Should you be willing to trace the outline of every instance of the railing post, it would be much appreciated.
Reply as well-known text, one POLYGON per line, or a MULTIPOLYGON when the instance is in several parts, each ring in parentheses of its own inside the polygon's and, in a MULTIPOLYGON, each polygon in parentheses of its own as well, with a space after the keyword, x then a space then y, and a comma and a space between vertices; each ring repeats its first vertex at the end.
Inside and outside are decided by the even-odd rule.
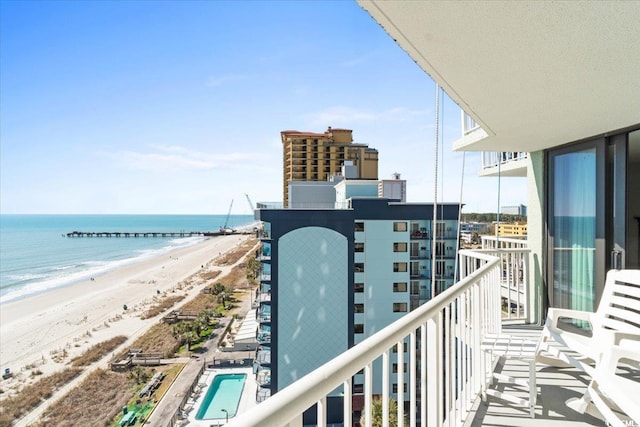
POLYGON ((472 371, 473 379, 473 388, 475 392, 480 389, 481 385, 484 380, 480 357, 481 336, 483 327, 480 312, 481 314, 480 287, 476 282, 471 288, 472 296, 472 322, 473 326, 476 331, 473 335, 472 348, 473 367, 472 371))
POLYGON ((443 308, 443 341, 442 350, 444 378, 442 382, 443 394, 443 407, 444 405, 443 422, 443 426, 450 426, 451 414, 451 387, 452 383, 451 376, 451 360, 452 356, 450 352, 451 348, 450 344, 452 339, 451 334, 451 305, 449 304, 443 308))
POLYGON ((416 334, 415 330, 411 332, 410 339, 410 376, 409 380, 410 386, 409 394, 410 404, 410 416, 409 425, 413 427, 416 425, 416 357, 416 334))
POLYGON ((420 348, 421 370, 420 381, 421 403, 420 407, 421 421, 420 426, 427 426, 427 347, 427 327, 425 323, 420 326, 421 337, 420 348))
POLYGON ((365 382, 364 387, 364 408, 365 422, 363 427, 372 427, 372 367, 371 362, 364 367, 364 378, 365 382))
POLYGON ((534 285, 531 280, 532 275, 530 273, 530 254, 526 253, 523 256, 523 285, 525 289, 525 318, 528 323, 534 323, 536 320, 536 309, 538 306, 538 300, 536 297, 536 290, 534 285))
POLYGON ((326 396, 324 397, 318 401, 317 406, 317 427, 326 427, 326 417, 327 419, 326 413, 327 401, 326 396))
POLYGON ((398 341, 397 364, 397 409, 398 427, 404 427, 404 353, 404 340, 398 341))
POLYGON ((343 384, 343 415, 344 425, 349 426, 353 425, 352 419, 353 415, 352 402, 352 379, 350 376, 343 384))
POLYGON ((428 403, 427 426, 441 426, 442 394, 441 386, 442 370, 441 343, 442 338, 441 333, 441 313, 434 318, 427 319, 427 366, 430 368, 427 376, 427 393, 428 403))
POLYGON ((389 388, 390 384, 389 379, 389 365, 390 361, 388 348, 382 355, 382 420, 382 427, 389 427, 389 388))

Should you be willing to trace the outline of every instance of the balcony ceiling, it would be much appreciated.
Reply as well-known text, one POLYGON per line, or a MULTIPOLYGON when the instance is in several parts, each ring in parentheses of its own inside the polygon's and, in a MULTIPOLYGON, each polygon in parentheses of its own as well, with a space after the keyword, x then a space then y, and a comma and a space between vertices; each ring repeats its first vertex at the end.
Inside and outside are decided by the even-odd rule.
POLYGON ((418 64, 426 72, 445 89, 448 95, 479 123, 489 136, 483 140, 471 143, 457 142, 455 149, 474 151, 534 151, 628 127, 640 123, 640 1, 606 2, 549 1, 545 2, 415 1, 357 0, 360 4, 418 64))

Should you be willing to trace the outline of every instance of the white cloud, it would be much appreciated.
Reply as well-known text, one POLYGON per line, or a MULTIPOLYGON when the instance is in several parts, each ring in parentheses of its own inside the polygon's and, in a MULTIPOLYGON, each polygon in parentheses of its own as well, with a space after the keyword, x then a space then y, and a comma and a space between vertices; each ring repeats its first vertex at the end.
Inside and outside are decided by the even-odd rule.
POLYGON ((207 153, 198 151, 190 150, 184 147, 175 145, 166 146, 162 145, 149 145, 150 150, 146 152, 125 150, 110 154, 106 154, 117 162, 122 164, 131 169, 144 170, 156 170, 160 171, 173 170, 206 170, 232 168, 246 163, 248 160, 255 159, 255 155, 251 153, 240 152, 222 153, 207 153))

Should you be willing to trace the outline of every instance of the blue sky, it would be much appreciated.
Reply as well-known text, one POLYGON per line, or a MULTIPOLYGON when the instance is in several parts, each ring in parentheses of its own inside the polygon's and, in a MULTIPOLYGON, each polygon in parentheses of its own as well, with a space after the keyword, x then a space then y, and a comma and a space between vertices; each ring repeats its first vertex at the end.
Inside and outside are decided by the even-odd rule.
MULTIPOLYGON (((0 213, 225 213, 234 198, 234 214, 250 213, 245 193, 255 202, 282 200, 282 151, 279 132, 286 129, 323 132, 328 126, 353 129, 354 140, 379 150, 379 177, 385 178, 398 171, 408 182, 408 201, 434 201, 434 83, 364 10, 350 1, 261 2, 257 1, 90 1, 0 1, 0 213)), ((447 98, 444 106, 442 155, 445 165, 438 200, 459 201, 462 154, 451 151, 452 142, 460 136, 460 109, 447 98)), ((479 153, 468 153, 463 198, 466 212, 489 212, 497 209, 497 179, 476 177, 480 164, 479 153)), ((501 205, 526 204, 524 178, 502 180, 501 205)))

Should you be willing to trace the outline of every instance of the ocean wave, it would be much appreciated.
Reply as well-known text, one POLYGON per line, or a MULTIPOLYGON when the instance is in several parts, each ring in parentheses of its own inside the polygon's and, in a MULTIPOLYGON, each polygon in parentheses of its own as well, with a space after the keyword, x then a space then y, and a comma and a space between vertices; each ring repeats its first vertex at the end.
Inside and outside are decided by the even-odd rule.
POLYGON ((53 269, 56 271, 62 271, 80 267, 81 264, 76 264, 72 265, 62 266, 54 267, 53 269))
POLYGON ((17 284, 44 278, 49 276, 47 274, 25 273, 21 274, 10 274, 6 276, 6 278, 17 284))
POLYGON ((66 286, 101 275, 113 270, 142 261, 153 258, 180 248, 190 246, 202 242, 206 238, 200 237, 172 239, 167 246, 159 248, 138 250, 132 257, 110 261, 90 260, 71 266, 57 267, 49 272, 40 274, 27 273, 13 276, 14 283, 8 287, 1 289, 0 304, 5 303, 48 291, 57 288, 66 286))

